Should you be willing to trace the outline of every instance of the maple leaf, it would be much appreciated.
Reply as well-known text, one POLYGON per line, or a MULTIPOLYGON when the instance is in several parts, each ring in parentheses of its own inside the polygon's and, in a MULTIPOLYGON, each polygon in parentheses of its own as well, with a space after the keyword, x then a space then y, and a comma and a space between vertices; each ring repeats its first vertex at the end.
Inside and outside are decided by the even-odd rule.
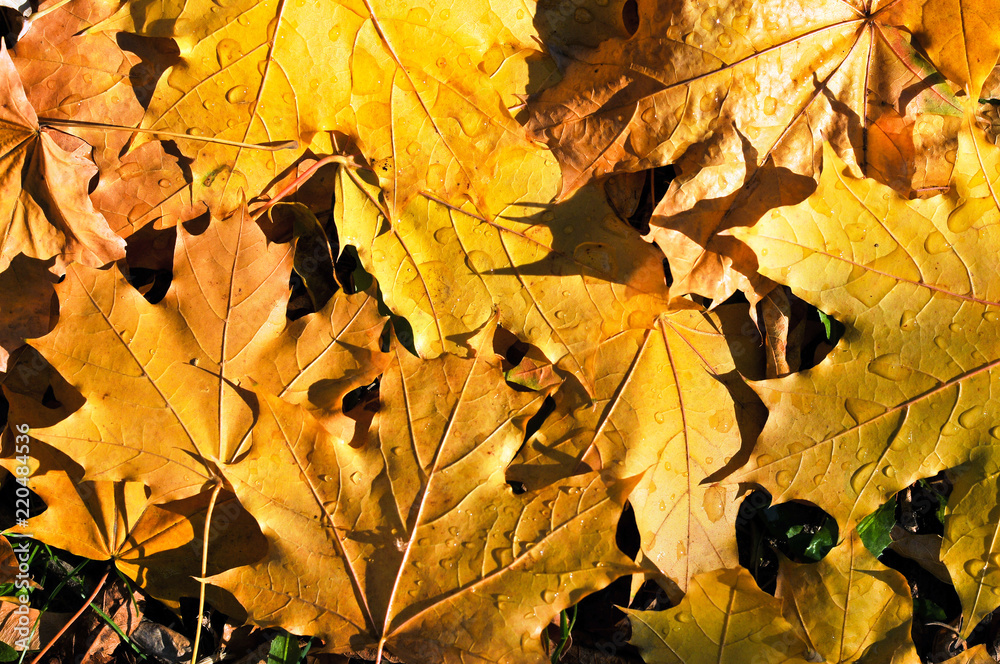
POLYGON ((733 369, 729 350, 720 332, 700 311, 681 310, 660 316, 653 330, 627 330, 601 343, 595 361, 596 380, 593 398, 574 380, 566 380, 554 395, 555 409, 541 430, 529 439, 507 476, 530 487, 544 486, 577 472, 599 470, 608 478, 623 479, 643 473, 643 478, 630 495, 644 555, 684 592, 692 575, 738 564, 732 533, 738 507, 733 488, 704 481, 724 467, 740 449, 740 433, 732 400, 723 377, 733 369))
POLYGON ((124 257, 124 242, 112 232, 104 218, 95 211, 87 193, 87 183, 97 170, 85 156, 90 150, 82 141, 48 129, 40 129, 34 109, 28 103, 16 71, 5 47, 0 45, 0 180, 0 271, 4 271, 18 254, 43 260, 58 256, 60 267, 71 261, 93 266, 99 266, 124 257))
MULTIPOLYGON (((200 573, 203 528, 208 505, 207 495, 163 505, 150 504, 146 487, 138 483, 88 482, 59 469, 40 469, 36 459, 31 459, 32 473, 27 486, 48 505, 42 514, 31 517, 24 526, 16 527, 10 532, 23 534, 83 557, 100 561, 112 560, 121 571, 155 597, 177 608, 180 597, 198 596, 199 584, 192 578, 200 573)), ((231 495, 222 494, 215 506, 209 569, 212 573, 253 562, 262 555, 266 545, 254 521, 231 495)), ((228 609, 233 603, 222 594, 216 592, 212 601, 228 609)), ((12 472, 18 463, 14 458, 1 461, 12 472)))
POLYGON ((430 358, 443 352, 465 353, 464 343, 497 309, 504 328, 541 349, 549 359, 577 374, 588 389, 593 384, 593 358, 601 340, 627 328, 652 328, 657 315, 670 307, 670 294, 664 281, 661 258, 612 213, 599 189, 588 188, 559 206, 547 204, 559 183, 558 169, 550 160, 546 168, 527 173, 518 167, 499 175, 499 189, 518 192, 503 214, 494 218, 484 217, 473 206, 456 207, 429 195, 417 198, 389 225, 379 202, 379 188, 355 175, 342 174, 337 188, 335 216, 343 241, 356 247, 364 264, 378 280, 387 305, 411 324, 416 350, 430 358))
POLYGON ((761 591, 748 572, 742 568, 717 570, 694 577, 687 594, 677 607, 664 611, 645 611, 627 610, 633 632, 631 643, 638 648, 646 664, 696 664, 712 662, 760 662, 769 664, 783 662, 803 663, 809 647, 782 616, 779 600, 761 591))
POLYGON ((508 4, 491 8, 484 0, 436 9, 429 3, 371 3, 354 0, 286 6, 270 0, 240 0, 220 6, 212 2, 143 2, 131 2, 98 29, 125 29, 141 35, 173 38, 181 48, 180 60, 158 84, 141 127, 256 144, 293 139, 301 140, 301 149, 278 153, 187 141, 179 146, 191 157, 195 196, 223 215, 239 204, 239 189, 257 192, 296 161, 307 144, 319 155, 344 149, 327 132, 341 131, 354 140, 378 172, 393 213, 424 187, 451 201, 469 197, 482 206, 495 196, 490 180, 502 163, 531 158, 536 149, 526 140, 494 84, 527 78, 526 58, 535 55, 530 16, 508 4))
POLYGON ((355 448, 332 439, 305 411, 262 393, 261 411, 246 458, 226 470, 238 498, 259 521, 270 545, 266 559, 249 567, 232 570, 209 579, 240 598, 256 625, 280 625, 294 633, 319 635, 333 652, 378 647, 413 662, 502 661, 539 661, 543 656, 540 632, 560 610, 636 567, 614 545, 614 524, 633 481, 606 486, 595 473, 568 479, 542 490, 513 494, 503 471, 522 443, 525 424, 545 395, 503 387, 501 360, 490 352, 495 321, 472 340, 477 352, 469 360, 450 355, 425 362, 396 345, 380 386, 381 406, 368 440, 355 448))
MULTIPOLYGON (((934 149, 922 136, 940 128, 947 117, 961 115, 950 89, 933 78, 937 71, 918 54, 904 32, 893 26, 902 5, 923 3, 894 2, 882 8, 872 2, 825 2, 821 4, 779 0, 763 3, 738 2, 708 8, 694 2, 677 7, 650 0, 639 13, 649 17, 628 40, 609 40, 570 68, 560 84, 543 92, 534 103, 529 129, 552 145, 567 175, 563 193, 573 191, 589 177, 620 170, 637 170, 676 161, 688 147, 732 123, 756 157, 754 168, 784 169, 812 176, 825 135, 849 164, 906 190, 913 176, 915 146, 934 149)), ((985 51, 983 59, 1000 55, 987 40, 968 45, 985 51)), ((920 27, 924 33, 943 26, 933 19, 920 27)), ((953 137, 959 122, 946 123, 953 137)), ((948 141, 947 132, 927 140, 948 141)))
POLYGON ((864 547, 856 531, 851 531, 842 543, 832 549, 820 562, 813 564, 800 564, 782 560, 779 569, 776 596, 782 600, 783 615, 826 662, 882 661, 897 664, 916 664, 920 661, 910 637, 913 604, 906 580, 899 572, 885 567, 864 547))
POLYGON ((267 244, 261 231, 241 212, 194 237, 179 226, 172 285, 160 303, 151 306, 116 270, 102 271, 73 266, 57 289, 60 299, 60 323, 50 334, 31 342, 88 400, 68 418, 32 435, 65 451, 87 468, 88 478, 139 481, 150 485, 155 500, 194 495, 226 464, 236 459, 254 418, 251 405, 235 385, 238 381, 268 389, 297 403, 307 403, 335 430, 348 428, 338 398, 351 389, 371 382, 380 371, 379 353, 371 349, 383 326, 374 300, 366 293, 333 296, 322 311, 290 323, 285 316, 292 256, 289 245, 267 244))
POLYGON ((817 564, 797 564, 782 560, 776 599, 761 591, 745 569, 720 570, 694 577, 691 591, 677 607, 666 611, 628 611, 634 632, 633 641, 648 664, 674 662, 689 664, 704 662, 796 662, 819 661, 839 663, 870 661, 917 664, 920 660, 909 637, 912 603, 905 579, 896 571, 883 567, 864 547, 854 532, 817 564))
MULTIPOLYGON (((531 132, 551 145, 565 172, 564 196, 592 177, 678 162, 679 174, 652 216, 650 236, 671 260, 679 292, 696 292, 721 302, 739 288, 759 299, 773 286, 758 275, 752 254, 732 238, 715 234, 736 226, 749 226, 770 208, 798 203, 813 191, 824 139, 830 141, 855 174, 873 176, 904 193, 948 185, 961 110, 952 89, 920 54, 898 24, 900 7, 923 3, 825 2, 734 2, 722 7, 693 2, 677 5, 649 0, 639 14, 647 18, 630 39, 607 41, 572 65, 560 84, 543 92, 532 104, 531 132)), ((997 59, 987 40, 969 45, 974 52, 997 59)), ((905 24, 921 34, 943 27, 931 17, 927 25, 905 24)))
POLYGON ((996 524, 989 515, 997 497, 991 473, 996 447, 982 433, 1000 418, 989 396, 997 389, 997 351, 993 326, 1000 316, 996 286, 995 230, 1000 211, 996 192, 1000 183, 1000 153, 985 141, 968 115, 961 136, 953 190, 940 198, 908 201, 874 181, 854 179, 829 148, 819 190, 803 204, 771 212, 753 229, 736 233, 756 250, 765 274, 792 287, 795 293, 847 325, 843 339, 822 363, 809 371, 754 385, 771 413, 756 450, 755 468, 739 474, 739 479, 763 483, 779 500, 806 499, 823 507, 847 530, 891 495, 919 478, 974 460, 960 491, 951 496, 943 555, 966 611, 965 634, 993 607, 982 602, 983 590, 1000 587, 1000 569, 994 561, 995 541, 996 524))
POLYGON ((205 210, 204 205, 191 200, 191 191, 177 158, 166 153, 162 143, 146 145, 126 156, 121 154, 132 132, 106 128, 81 126, 81 123, 110 123, 132 127, 140 121, 153 88, 172 52, 173 44, 165 40, 138 39, 129 35, 80 34, 84 29, 118 9, 120 3, 110 0, 94 0, 86 2, 75 2, 55 9, 50 16, 37 20, 15 46, 12 57, 25 88, 28 100, 36 111, 48 121, 70 120, 76 123, 71 127, 60 125, 63 130, 78 136, 94 147, 94 159, 100 173, 98 184, 89 196, 116 234, 124 238, 149 221, 159 220, 162 226, 193 218, 205 210))

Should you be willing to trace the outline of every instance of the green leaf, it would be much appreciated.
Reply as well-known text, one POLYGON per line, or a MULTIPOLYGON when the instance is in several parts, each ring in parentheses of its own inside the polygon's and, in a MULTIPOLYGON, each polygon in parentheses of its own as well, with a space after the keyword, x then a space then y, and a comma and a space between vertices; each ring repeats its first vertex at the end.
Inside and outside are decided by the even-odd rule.
POLYGON ((895 523, 895 513, 896 501, 894 497, 882 505, 875 511, 860 521, 857 527, 858 534, 866 548, 876 557, 880 556, 892 541, 889 534, 892 527, 895 523))
POLYGON ((275 637, 271 644, 268 655, 267 664, 298 664, 300 657, 300 653, 298 637, 287 633, 283 633, 275 637))
POLYGON ((0 641, 0 662, 11 662, 19 660, 20 654, 13 647, 6 643, 0 641))

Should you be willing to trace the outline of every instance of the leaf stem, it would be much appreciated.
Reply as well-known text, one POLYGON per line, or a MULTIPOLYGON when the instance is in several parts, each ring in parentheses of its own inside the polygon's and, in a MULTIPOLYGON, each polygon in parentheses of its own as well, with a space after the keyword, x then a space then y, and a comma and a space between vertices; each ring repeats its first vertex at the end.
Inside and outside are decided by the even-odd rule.
POLYGON ((289 141, 276 142, 272 144, 254 144, 244 143, 208 136, 203 136, 137 127, 129 127, 111 124, 53 118, 45 118, 39 117, 39 125, 45 125, 64 126, 88 129, 106 129, 124 131, 135 133, 145 133, 177 139, 199 141, 243 148, 260 150, 273 152, 288 149, 298 149, 298 142, 293 140, 289 141))
POLYGON ((26 23, 32 24, 37 20, 52 12, 53 12, 72 1, 73 0, 60 0, 60 1, 33 14, 25 19, 26 23))
POLYGON ((291 194, 321 168, 330 163, 337 163, 350 168, 363 168, 364 166, 353 160, 353 158, 340 155, 330 155, 319 160, 313 164, 305 171, 288 184, 264 205, 253 218, 254 222, 258 219, 273 206, 285 197, 291 194))
POLYGON ((197 659, 202 628, 201 622, 204 610, 206 589, 207 583, 205 579, 207 572, 208 544, 209 544, 211 522, 217 498, 222 486, 222 482, 216 481, 207 510, 203 534, 203 540, 201 570, 201 574, 198 580, 200 585, 198 612, 197 611, 198 623, 196 627, 195 638, 193 646, 191 664, 197 664, 197 659))

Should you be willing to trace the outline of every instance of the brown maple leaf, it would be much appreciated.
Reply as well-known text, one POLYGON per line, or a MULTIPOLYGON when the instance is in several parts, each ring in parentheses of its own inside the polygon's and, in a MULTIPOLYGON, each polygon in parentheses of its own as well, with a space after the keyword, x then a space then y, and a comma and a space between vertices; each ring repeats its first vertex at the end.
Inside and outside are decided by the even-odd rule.
MULTIPOLYGON (((769 209, 802 201, 813 190, 824 140, 830 141, 855 174, 873 177, 906 194, 948 186, 961 112, 954 89, 923 56, 906 29, 928 39, 954 38, 952 26, 929 15, 919 24, 910 16, 924 4, 913 0, 889 3, 828 1, 820 3, 779 0, 710 6, 694 1, 679 4, 650 0, 639 11, 646 19, 628 40, 610 40, 572 64, 562 82, 534 99, 529 130, 552 147, 564 169, 564 196, 592 177, 678 162, 679 174, 654 214, 651 236, 670 258, 681 289, 723 301, 739 287, 759 299, 772 286, 758 276, 753 255, 733 239, 715 235, 728 228, 750 225, 769 209)), ((971 60, 995 58, 1000 52, 983 24, 969 25, 961 43, 971 60)), ((985 74, 977 64, 972 80, 962 77, 958 82, 981 86, 985 74)), ((967 13, 976 14, 977 3, 965 2, 967 13)), ((978 15, 990 16, 988 5, 978 15)))
POLYGON ((40 128, 35 111, 27 101, 17 72, 5 47, 0 44, 0 271, 6 270, 17 254, 45 260, 56 256, 60 268, 71 262, 97 267, 124 257, 124 241, 112 232, 103 216, 96 211, 87 194, 87 183, 98 170, 88 158, 90 147, 82 141, 48 128, 40 128))

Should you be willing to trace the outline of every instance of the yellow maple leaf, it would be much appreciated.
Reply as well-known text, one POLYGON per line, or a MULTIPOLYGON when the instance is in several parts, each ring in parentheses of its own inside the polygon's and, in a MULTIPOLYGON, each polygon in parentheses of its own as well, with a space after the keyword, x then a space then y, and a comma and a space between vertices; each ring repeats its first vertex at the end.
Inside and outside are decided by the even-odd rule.
POLYGON ((1000 150, 985 142, 970 112, 964 123, 952 192, 930 200, 906 200, 875 181, 852 178, 829 147, 819 190, 804 203, 772 212, 753 228, 736 233, 756 250, 765 274, 792 287, 794 292, 847 325, 842 341, 819 366, 804 372, 754 385, 771 413, 756 450, 755 468, 738 474, 739 479, 764 484, 778 500, 799 499, 815 502, 837 519, 844 533, 893 493, 943 469, 974 461, 949 506, 943 555, 966 611, 965 634, 994 606, 982 600, 984 590, 1000 587, 1000 568, 996 560, 996 526, 983 506, 996 504, 995 484, 988 476, 995 463, 998 410, 991 396, 998 388, 996 323, 1000 318, 1000 293, 997 289, 997 223, 1000 219, 1000 150))

